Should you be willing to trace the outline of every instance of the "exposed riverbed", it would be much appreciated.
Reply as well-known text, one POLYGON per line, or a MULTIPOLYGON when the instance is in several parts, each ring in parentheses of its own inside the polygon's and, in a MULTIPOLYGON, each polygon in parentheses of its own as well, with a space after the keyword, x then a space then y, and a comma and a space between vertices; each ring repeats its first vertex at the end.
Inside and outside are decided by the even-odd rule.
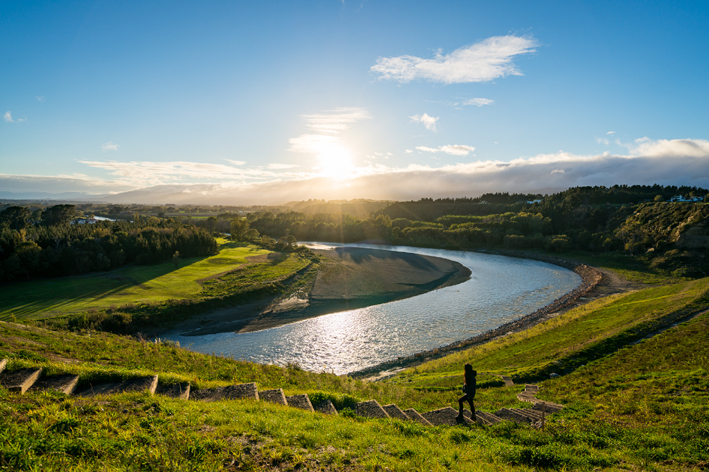
POLYGON ((296 363, 306 369, 316 371, 330 371, 340 374, 359 370, 393 359, 465 339, 518 318, 546 305, 580 284, 581 278, 572 271, 539 261, 480 253, 392 246, 344 245, 350 247, 364 247, 440 257, 458 262, 471 270, 472 276, 468 281, 403 300, 325 315, 270 329, 247 333, 224 333, 201 336, 180 336, 176 334, 166 336, 197 352, 214 353, 261 363, 287 364, 296 363))

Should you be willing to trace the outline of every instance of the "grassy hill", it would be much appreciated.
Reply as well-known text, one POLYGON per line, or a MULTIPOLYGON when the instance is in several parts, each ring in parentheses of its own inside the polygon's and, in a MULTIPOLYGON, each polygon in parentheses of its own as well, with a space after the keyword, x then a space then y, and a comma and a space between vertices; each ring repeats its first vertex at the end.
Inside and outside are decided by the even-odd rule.
POLYGON ((490 427, 425 427, 396 420, 370 420, 345 414, 335 417, 252 401, 187 402, 139 393, 83 398, 49 394, 14 394, 0 388, 0 467, 16 470, 174 470, 295 470, 511 470, 600 470, 698 470, 709 464, 709 413, 706 408, 709 393, 708 346, 709 278, 603 298, 522 332, 404 371, 387 381, 370 383, 332 374, 306 372, 297 367, 268 366, 194 353, 169 343, 144 341, 98 332, 68 333, 0 322, 0 357, 10 358, 9 369, 42 365, 49 372, 80 372, 82 383, 156 373, 168 382, 189 381, 195 388, 256 381, 261 389, 281 387, 289 394, 307 393, 313 398, 330 398, 340 409, 371 398, 424 412, 445 406, 456 406, 463 362, 472 362, 480 372, 476 406, 485 411, 524 405, 515 398, 527 380, 541 380, 541 397, 568 406, 550 418, 544 431, 506 422, 490 427), (512 374, 521 384, 506 388, 495 374, 512 374), (549 379, 551 371, 561 376, 549 379))
POLYGON ((18 319, 48 317, 93 309, 102 309, 130 303, 152 303, 175 299, 194 299, 204 290, 202 282, 219 276, 248 262, 247 258, 267 254, 271 251, 255 246, 218 239, 220 253, 214 256, 183 259, 176 264, 172 262, 143 266, 130 266, 109 272, 7 285, 0 287, 0 319, 8 319, 13 315, 18 319))

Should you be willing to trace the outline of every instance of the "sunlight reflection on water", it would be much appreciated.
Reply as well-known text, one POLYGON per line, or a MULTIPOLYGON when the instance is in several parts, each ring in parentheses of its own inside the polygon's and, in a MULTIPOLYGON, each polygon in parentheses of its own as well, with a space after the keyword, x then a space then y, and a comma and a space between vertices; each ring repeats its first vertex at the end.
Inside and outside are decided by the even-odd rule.
POLYGON ((529 313, 547 304, 578 286, 582 280, 574 272, 542 262, 480 253, 392 246, 354 244, 345 246, 392 250, 441 257, 459 262, 472 270, 471 279, 461 284, 437 290, 408 299, 314 318, 271 329, 250 333, 225 333, 202 336, 172 336, 175 340, 195 351, 218 354, 265 364, 297 363, 306 370, 332 372, 340 374, 362 369, 401 356, 405 356, 468 338, 529 313))

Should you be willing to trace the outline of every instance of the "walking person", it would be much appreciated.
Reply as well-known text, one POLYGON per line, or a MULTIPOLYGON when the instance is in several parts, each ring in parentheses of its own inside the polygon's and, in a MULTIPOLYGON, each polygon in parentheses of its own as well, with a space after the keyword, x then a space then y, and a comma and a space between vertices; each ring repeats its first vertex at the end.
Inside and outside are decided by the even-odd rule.
POLYGON ((464 369, 464 383, 463 389, 464 395, 459 398, 459 414, 456 419, 459 421, 464 421, 463 408, 463 404, 466 400, 470 406, 470 408, 472 415, 471 419, 473 422, 477 422, 475 408, 473 402, 476 391, 476 377, 477 373, 470 364, 465 364, 464 369))

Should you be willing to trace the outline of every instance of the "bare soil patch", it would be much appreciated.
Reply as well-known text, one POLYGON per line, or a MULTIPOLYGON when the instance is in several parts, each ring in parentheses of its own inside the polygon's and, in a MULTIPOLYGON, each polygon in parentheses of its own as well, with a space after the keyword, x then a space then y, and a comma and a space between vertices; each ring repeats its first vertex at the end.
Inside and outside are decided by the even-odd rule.
MULTIPOLYGON (((350 310, 407 298, 440 288, 461 283, 469 279, 471 271, 459 263, 441 258, 373 249, 351 248, 338 248, 334 250, 314 251, 325 257, 313 284, 309 289, 277 297, 272 297, 206 314, 182 323, 169 332, 184 335, 201 335, 225 332, 250 332, 275 327, 321 315, 350 310)), ((257 262, 254 257, 250 262, 257 262)))

